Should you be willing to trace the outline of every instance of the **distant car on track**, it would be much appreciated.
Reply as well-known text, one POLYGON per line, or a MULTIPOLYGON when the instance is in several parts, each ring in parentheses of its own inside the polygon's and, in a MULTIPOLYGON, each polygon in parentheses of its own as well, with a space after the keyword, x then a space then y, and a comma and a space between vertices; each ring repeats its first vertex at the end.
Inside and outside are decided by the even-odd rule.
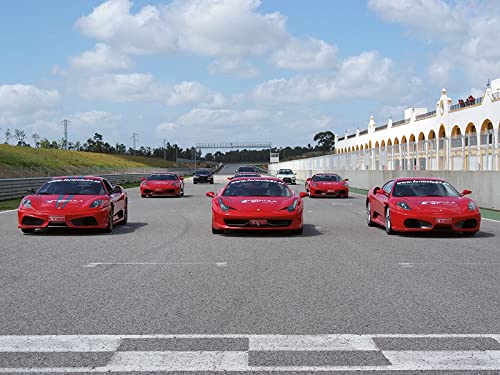
POLYGON ((155 173, 142 180, 140 187, 140 193, 143 198, 147 197, 160 196, 173 196, 180 197, 184 195, 184 178, 179 176, 174 173, 155 173))
POLYGON ((375 187, 368 192, 366 203, 366 216, 368 225, 373 226, 377 224, 383 226, 388 234, 392 234, 396 232, 423 232, 443 230, 463 233, 472 236, 480 230, 481 215, 476 202, 464 196, 472 192, 465 189, 461 194, 450 184, 443 180, 427 178, 400 178, 386 182, 382 187, 375 187))
POLYGON ((296 183, 296 176, 292 170, 290 169, 279 169, 276 177, 282 180, 286 183, 295 185, 296 183))
POLYGON ((207 192, 207 196, 212 198, 212 233, 220 234, 227 230, 281 230, 290 231, 295 234, 301 234, 303 230, 303 205, 302 198, 308 195, 304 192, 297 195, 282 181, 276 178, 262 177, 258 178, 238 178, 231 181, 217 193, 207 192))
POLYGON ((113 186, 104 178, 92 176, 64 176, 52 178, 33 194, 23 198, 18 209, 18 226, 23 233, 33 233, 37 228, 58 227, 81 228, 99 228, 111 233, 115 224, 126 224, 128 219, 128 203, 127 194, 121 186, 113 186))
POLYGON ((325 196, 330 196, 348 198, 349 190, 348 179, 344 179, 337 174, 331 173, 320 173, 314 175, 306 180, 305 184, 305 188, 307 192, 309 192, 311 198, 325 196))
POLYGON ((214 177, 212 171, 209 169, 199 169, 194 173, 193 178, 193 183, 196 184, 205 182, 206 183, 214 184, 214 177))
POLYGON ((229 180, 231 180, 235 178, 251 178, 260 177, 262 176, 258 173, 248 172, 238 172, 240 173, 236 173, 235 176, 232 177, 228 177, 229 180))
POLYGON ((236 175, 238 173, 258 173, 258 169, 253 166, 241 166, 235 171, 236 175))

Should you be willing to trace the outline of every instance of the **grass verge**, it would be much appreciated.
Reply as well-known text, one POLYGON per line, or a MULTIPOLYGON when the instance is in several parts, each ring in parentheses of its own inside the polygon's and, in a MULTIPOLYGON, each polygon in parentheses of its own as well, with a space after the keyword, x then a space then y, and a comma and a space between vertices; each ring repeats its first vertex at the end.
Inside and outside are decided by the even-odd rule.
POLYGON ((18 198, 9 200, 1 201, 0 202, 0 211, 3 211, 17 209, 20 203, 21 199, 22 198, 18 198))

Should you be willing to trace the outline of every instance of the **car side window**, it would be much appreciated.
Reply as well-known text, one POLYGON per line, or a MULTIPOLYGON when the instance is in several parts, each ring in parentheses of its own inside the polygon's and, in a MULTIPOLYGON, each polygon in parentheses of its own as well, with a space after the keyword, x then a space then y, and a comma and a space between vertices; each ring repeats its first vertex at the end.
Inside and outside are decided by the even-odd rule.
POLYGON ((394 186, 394 181, 390 181, 386 183, 382 188, 387 194, 390 194, 392 190, 393 184, 394 186))
POLYGON ((107 181, 108 180, 103 179, 103 184, 104 182, 105 187, 109 194, 110 194, 113 189, 112 185, 107 181))

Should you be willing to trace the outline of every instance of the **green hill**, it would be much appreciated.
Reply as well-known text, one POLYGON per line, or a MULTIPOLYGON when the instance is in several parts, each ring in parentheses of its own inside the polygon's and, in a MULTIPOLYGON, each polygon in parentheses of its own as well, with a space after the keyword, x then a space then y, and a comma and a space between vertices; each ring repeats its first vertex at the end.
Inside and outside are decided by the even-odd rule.
POLYGON ((176 166, 174 162, 166 161, 162 159, 125 155, 117 155, 55 149, 42 149, 4 145, 0 145, 0 178, 18 177, 41 176, 60 174, 85 174, 102 173, 135 169, 150 168, 164 168, 176 166))

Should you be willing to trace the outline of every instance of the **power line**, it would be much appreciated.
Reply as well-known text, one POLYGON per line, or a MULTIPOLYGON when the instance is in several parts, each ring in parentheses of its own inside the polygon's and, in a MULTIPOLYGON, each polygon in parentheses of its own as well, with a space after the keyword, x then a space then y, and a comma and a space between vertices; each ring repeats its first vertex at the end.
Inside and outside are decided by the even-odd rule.
POLYGON ((135 152, 136 149, 137 137, 139 134, 135 132, 132 135, 131 139, 133 140, 133 148, 135 152))
POLYGON ((165 160, 167 159, 166 154, 166 139, 163 139, 163 144, 164 156, 164 160, 165 160))

